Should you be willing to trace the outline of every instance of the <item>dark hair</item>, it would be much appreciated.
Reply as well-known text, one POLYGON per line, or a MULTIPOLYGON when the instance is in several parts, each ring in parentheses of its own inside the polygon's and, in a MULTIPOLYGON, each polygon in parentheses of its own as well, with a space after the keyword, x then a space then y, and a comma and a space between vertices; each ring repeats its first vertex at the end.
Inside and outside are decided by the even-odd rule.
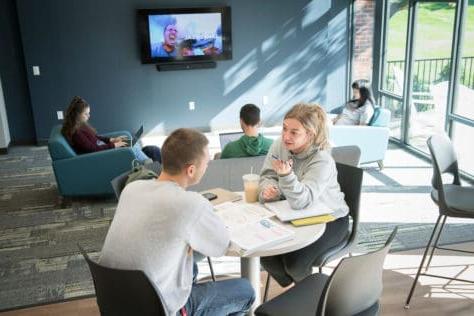
POLYGON ((368 80, 364 79, 361 79, 354 81, 351 86, 354 90, 355 89, 359 90, 360 98, 358 99, 351 100, 351 102, 357 102, 358 107, 359 107, 363 106, 366 102, 367 100, 372 104, 370 105, 375 106, 375 101, 374 101, 370 83, 368 80))
POLYGON ((198 163, 203 156, 205 147, 208 145, 209 141, 202 133, 196 130, 187 128, 181 128, 172 132, 165 141, 161 149, 162 163, 164 171, 172 175, 175 175, 180 173, 186 165, 198 163))
POLYGON ((79 116, 83 113, 86 108, 91 108, 87 101, 82 98, 78 96, 74 96, 69 105, 66 111, 66 113, 61 131, 64 137, 70 142, 72 141, 72 137, 77 130, 81 127, 85 125, 89 128, 95 133, 95 129, 93 129, 90 125, 82 123, 79 116))
POLYGON ((354 89, 360 89, 362 87, 370 87, 370 83, 369 80, 363 79, 358 79, 353 82, 351 86, 354 89))
POLYGON ((260 110, 256 105, 252 104, 246 104, 241 108, 240 113, 240 118, 246 125, 253 126, 257 125, 260 121, 260 110))

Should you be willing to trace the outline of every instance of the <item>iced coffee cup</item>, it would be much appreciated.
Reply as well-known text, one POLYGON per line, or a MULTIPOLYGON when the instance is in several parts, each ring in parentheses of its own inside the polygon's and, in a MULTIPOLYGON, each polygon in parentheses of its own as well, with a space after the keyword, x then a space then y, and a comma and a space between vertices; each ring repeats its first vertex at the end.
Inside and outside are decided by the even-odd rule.
POLYGON ((259 182, 260 176, 257 174, 245 174, 247 175, 243 175, 243 179, 245 198, 245 202, 250 203, 257 202, 258 198, 258 192, 259 182))

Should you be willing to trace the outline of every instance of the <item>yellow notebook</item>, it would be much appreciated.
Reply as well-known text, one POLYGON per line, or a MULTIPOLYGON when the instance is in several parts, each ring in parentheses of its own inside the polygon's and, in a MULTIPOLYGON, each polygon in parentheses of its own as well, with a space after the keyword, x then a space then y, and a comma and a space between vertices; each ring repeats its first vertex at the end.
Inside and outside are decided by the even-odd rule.
POLYGON ((316 216, 299 219, 297 219, 290 222, 295 226, 301 226, 318 224, 330 222, 335 220, 336 219, 333 215, 329 214, 324 215, 316 216))

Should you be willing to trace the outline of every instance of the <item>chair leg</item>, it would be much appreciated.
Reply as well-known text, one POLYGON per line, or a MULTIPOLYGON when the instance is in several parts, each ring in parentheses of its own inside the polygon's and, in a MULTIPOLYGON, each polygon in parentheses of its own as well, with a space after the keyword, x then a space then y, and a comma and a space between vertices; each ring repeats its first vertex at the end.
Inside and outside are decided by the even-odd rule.
POLYGON ((429 268, 430 265, 436 246, 437 248, 438 242, 442 233, 442 231, 446 222, 447 216, 444 216, 444 218, 440 227, 438 231, 438 233, 433 246, 432 247, 429 259, 428 260, 425 270, 425 273, 429 268))
POLYGON ((267 301, 268 294, 269 290, 270 281, 271 277, 269 273, 267 273, 267 277, 265 285, 263 300, 263 303, 267 301))
POLYGON ((213 282, 216 282, 216 280, 213 268, 212 262, 210 257, 207 257, 207 259, 209 266, 211 274, 211 279, 212 277, 213 282))
POLYGON ((383 160, 378 160, 380 161, 377 161, 379 168, 381 171, 384 167, 383 160))
POLYGON ((428 243, 426 247, 415 278, 414 280, 408 296, 405 305, 405 309, 409 309, 409 304, 414 291, 424 263, 427 254, 432 241, 441 219, 442 215, 439 215, 436 223, 428 243))

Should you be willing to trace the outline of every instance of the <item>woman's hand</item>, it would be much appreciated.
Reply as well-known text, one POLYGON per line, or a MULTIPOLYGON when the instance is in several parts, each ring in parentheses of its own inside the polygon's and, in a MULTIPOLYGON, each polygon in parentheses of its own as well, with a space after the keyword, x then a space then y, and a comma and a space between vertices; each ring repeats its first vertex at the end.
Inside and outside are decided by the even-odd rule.
POLYGON ((113 143, 115 147, 116 148, 120 147, 124 147, 128 146, 128 143, 125 142, 120 140, 121 141, 113 142, 113 143))
POLYGON ((292 170, 293 161, 294 160, 290 159, 286 161, 275 159, 272 162, 272 166, 274 171, 280 176, 284 176, 289 175, 292 170))
POLYGON ((115 138, 110 138, 109 141, 113 143, 116 143, 122 141, 122 142, 126 140, 127 138, 127 137, 123 135, 124 136, 119 136, 115 138))
POLYGON ((269 201, 274 200, 278 197, 280 196, 280 192, 278 188, 274 186, 268 186, 261 191, 262 199, 263 197, 264 201, 269 201))

